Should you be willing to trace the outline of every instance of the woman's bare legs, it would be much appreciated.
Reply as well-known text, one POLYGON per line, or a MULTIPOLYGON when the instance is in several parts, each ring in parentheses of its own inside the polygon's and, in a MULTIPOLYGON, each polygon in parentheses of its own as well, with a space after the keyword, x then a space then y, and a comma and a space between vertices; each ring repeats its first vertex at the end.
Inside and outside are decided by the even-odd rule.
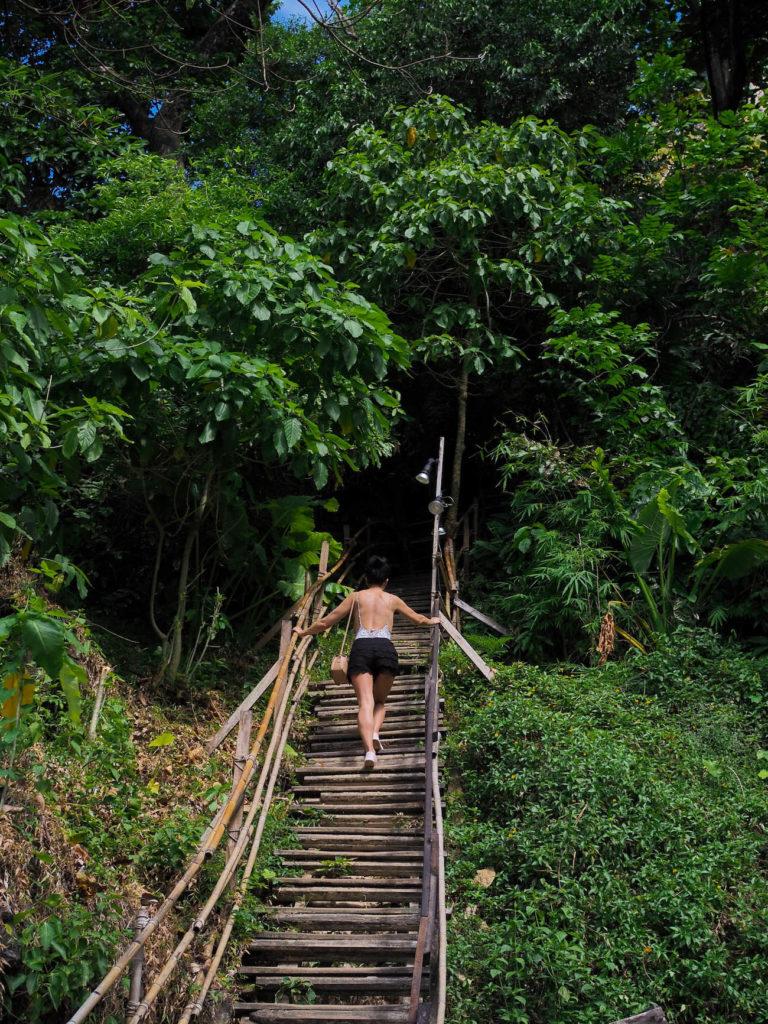
POLYGON ((380 672, 373 681, 372 694, 374 703, 373 712, 373 722, 372 735, 378 736, 383 725, 386 712, 386 706, 385 702, 390 692, 394 681, 394 677, 391 673, 385 672, 380 672))
POLYGON ((374 685, 372 673, 361 673, 354 676, 351 681, 355 691, 358 703, 358 728, 366 752, 373 752, 374 712, 374 685))

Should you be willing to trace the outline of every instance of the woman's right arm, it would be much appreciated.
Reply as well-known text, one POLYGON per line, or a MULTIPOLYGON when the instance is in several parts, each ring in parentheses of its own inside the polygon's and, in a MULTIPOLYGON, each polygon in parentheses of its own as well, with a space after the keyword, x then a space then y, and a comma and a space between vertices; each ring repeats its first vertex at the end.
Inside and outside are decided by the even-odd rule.
POLYGON ((352 607, 355 597, 354 592, 349 594, 339 606, 327 615, 319 620, 311 626, 305 629, 296 626, 293 631, 300 637, 320 634, 330 629, 338 622, 348 615, 352 607))
POLYGON ((412 622, 418 625, 429 626, 440 625, 440 620, 436 617, 431 617, 425 616, 411 608, 400 598, 395 595, 395 605, 394 610, 403 615, 412 622))

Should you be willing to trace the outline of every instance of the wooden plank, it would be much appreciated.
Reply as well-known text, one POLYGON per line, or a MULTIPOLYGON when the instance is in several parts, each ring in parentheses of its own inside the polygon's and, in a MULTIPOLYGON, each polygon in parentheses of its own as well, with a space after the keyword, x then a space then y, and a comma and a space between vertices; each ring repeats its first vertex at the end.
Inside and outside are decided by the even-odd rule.
MULTIPOLYGON (((304 792, 330 791, 342 787, 357 789, 370 787, 371 773, 360 772, 358 763, 358 770, 347 773, 327 774, 321 773, 303 774, 304 792)), ((423 786, 424 776, 423 769, 425 764, 421 763, 422 772, 397 772, 376 765, 376 780, 391 785, 398 785, 402 787, 423 786)))
POLYGON ((507 636, 511 635, 511 631, 507 629, 487 615, 470 605, 465 601, 456 596, 455 599, 455 604, 460 608, 471 615, 479 621, 490 627, 503 636, 507 636))
POLYGON ((294 957, 319 962, 327 960, 384 961, 400 958, 407 961, 417 947, 414 938, 377 934, 362 934, 349 935, 320 932, 268 932, 250 939, 248 950, 261 956, 276 955, 287 961, 294 957))
POLYGON ((304 802, 301 806, 295 805, 291 808, 293 813, 300 814, 308 810, 314 811, 319 809, 328 814, 339 815, 359 815, 371 816, 388 813, 416 814, 423 812, 423 803, 419 801, 404 801, 400 803, 388 803, 384 806, 377 803, 362 804, 358 806, 341 803, 323 803, 322 806, 314 805, 304 802))
MULTIPOLYGON (((284 970, 286 975, 302 977, 353 977, 357 976, 366 977, 375 977, 410 976, 410 968, 406 966, 389 965, 341 966, 286 966, 284 970)), ((256 978, 262 976, 274 976, 280 973, 280 965, 264 966, 245 966, 238 970, 238 974, 251 978, 256 978)))
POLYGON ((492 681, 494 674, 493 670, 487 665, 479 654, 445 616, 441 611, 440 618, 441 625, 448 635, 459 647, 462 651, 488 681, 492 681))
MULTIPOLYGON (((237 785, 242 774, 242 767, 250 749, 252 726, 252 711, 248 709, 241 713, 240 718, 237 737, 233 773, 233 787, 237 785)), ((228 851, 228 856, 231 854, 241 830, 244 808, 242 803, 235 813, 229 828, 228 851)))
POLYGON ((233 712, 224 724, 206 745, 207 752, 212 753, 223 741, 235 726, 239 723, 241 714, 245 711, 249 711, 277 677, 282 659, 279 658, 271 667, 265 675, 233 712))
POLYGON ((396 903, 417 906, 420 898, 420 888, 394 887, 390 885, 388 888, 374 891, 367 886, 362 886, 356 889, 350 888, 342 890, 332 887, 323 888, 317 887, 284 887, 276 892, 274 899, 281 903, 292 903, 299 900, 304 903, 315 902, 339 904, 346 902, 362 902, 369 906, 381 903, 396 903))
MULTIPOLYGON (((321 545, 318 569, 318 581, 322 580, 327 573, 329 557, 329 542, 325 539, 321 545)), ((323 604, 323 590, 320 588, 314 600, 311 618, 312 622, 316 621, 321 615, 323 604)))
POLYGON ((660 1007, 654 1005, 645 1011, 639 1014, 613 1022, 613 1024, 667 1024, 666 1018, 664 1013, 660 1007))
POLYGON ((247 1009, 238 1012, 250 1014, 250 1020, 256 1024, 322 1024, 325 1020, 337 1024, 365 1024, 370 1021, 379 1024, 405 1024, 407 1017, 405 1008, 398 1005, 377 1004, 373 1005, 312 1004, 307 1006, 275 1003, 236 1003, 235 1011, 243 1004, 247 1009))
POLYGON ((402 907, 385 907, 365 908, 353 907, 339 908, 305 907, 300 909, 296 908, 273 908, 275 912, 269 916, 277 925, 304 927, 320 930, 341 931, 360 933, 367 933, 375 929, 380 933, 395 932, 415 932, 419 920, 418 913, 402 907))
POLYGON ((311 875, 302 875, 300 876, 279 876, 274 883, 279 886, 333 888, 340 890, 356 888, 370 887, 371 891, 381 889, 385 889, 390 885, 408 889, 419 888, 421 878, 415 877, 411 880, 395 877, 360 875, 353 875, 334 878, 318 877, 311 875))
MULTIPOLYGON (((354 996, 360 994, 378 993, 389 996, 403 994, 410 991, 411 981, 410 977, 380 975, 370 976, 356 974, 351 976, 335 975, 327 976, 318 973, 307 976, 298 975, 302 981, 306 981, 317 993, 336 993, 354 996)), ((284 972, 254 976, 245 980, 250 983, 250 987, 261 992, 283 990, 287 982, 295 977, 289 969, 284 972)), ((249 1004, 241 1001, 237 1006, 247 1008, 249 1004)))
MULTIPOLYGON (((422 865, 418 860, 393 862, 389 861, 367 861, 363 864, 351 856, 342 859, 349 862, 345 869, 364 870, 368 875, 385 876, 395 876, 399 878, 414 878, 422 865)), ((329 858, 325 857, 320 859, 292 859, 284 863, 283 870, 289 870, 293 868, 307 872, 321 871, 321 877, 333 878, 333 873, 329 870, 329 858)))
MULTIPOLYGON (((290 848, 288 849, 278 849, 274 851, 274 856, 283 859, 297 858, 301 859, 318 857, 326 863, 329 855, 327 851, 315 850, 300 848, 290 848)), ((365 852, 357 851, 352 847, 335 855, 347 858, 355 862, 379 862, 380 854, 373 852, 365 852)), ((401 857, 418 860, 418 853, 414 851, 410 853, 404 853, 401 857)), ((389 863, 389 861, 383 861, 380 863, 389 863)))

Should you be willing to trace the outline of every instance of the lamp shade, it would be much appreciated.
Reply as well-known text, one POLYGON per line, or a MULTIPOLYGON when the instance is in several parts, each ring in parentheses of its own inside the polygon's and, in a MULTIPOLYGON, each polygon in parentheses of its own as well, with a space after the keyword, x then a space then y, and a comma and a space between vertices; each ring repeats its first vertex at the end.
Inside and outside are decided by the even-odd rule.
POLYGON ((423 485, 429 485, 431 480, 432 470, 437 460, 433 458, 429 458, 423 468, 415 477, 416 481, 423 485))

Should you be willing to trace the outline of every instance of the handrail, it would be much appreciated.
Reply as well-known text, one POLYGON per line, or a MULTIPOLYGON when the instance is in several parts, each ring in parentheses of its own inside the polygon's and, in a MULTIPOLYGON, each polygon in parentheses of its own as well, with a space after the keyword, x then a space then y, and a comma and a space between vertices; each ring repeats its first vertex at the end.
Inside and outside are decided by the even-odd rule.
MULTIPOLYGON (((443 847, 441 798, 439 786, 437 754, 439 743, 439 701, 438 697, 440 626, 432 627, 432 648, 429 668, 425 677, 425 715, 424 754, 425 758, 424 833, 420 914, 408 1012, 408 1024, 415 1024, 429 1013, 435 1024, 443 1024, 445 1013, 445 907, 442 851, 443 847), (420 1004, 423 968, 428 948, 431 954, 438 950, 437 997, 431 992, 429 1002, 420 1004)), ((440 608, 438 565, 440 561, 439 514, 433 520, 431 583, 431 615, 437 618, 440 608)), ((441 437, 436 480, 436 499, 441 496, 444 442, 441 437)), ((434 976, 434 962, 430 966, 434 976)))
MULTIPOLYGON (((307 671, 301 672, 302 662, 313 636, 299 640, 294 634, 287 645, 279 664, 270 698, 253 745, 243 764, 239 780, 234 784, 224 805, 217 811, 202 837, 195 853, 183 873, 147 924, 118 957, 110 969, 66 1024, 81 1024, 112 989, 132 961, 176 904, 217 848, 242 804, 255 773, 258 755, 270 724, 273 719, 272 734, 246 820, 211 895, 180 941, 131 1017, 131 1024, 138 1024, 149 1012, 155 1000, 186 950, 204 927, 216 903, 233 877, 252 832, 254 820, 266 783, 269 800, 272 791, 267 782, 276 748, 282 752, 293 715, 289 714, 287 724, 283 721, 291 689, 296 678, 300 673, 299 690, 305 683, 307 671)), ((351 554, 351 544, 331 569, 313 583, 297 604, 297 620, 300 625, 312 614, 314 598, 351 554)), ((263 824, 254 841, 258 850, 263 824)))

